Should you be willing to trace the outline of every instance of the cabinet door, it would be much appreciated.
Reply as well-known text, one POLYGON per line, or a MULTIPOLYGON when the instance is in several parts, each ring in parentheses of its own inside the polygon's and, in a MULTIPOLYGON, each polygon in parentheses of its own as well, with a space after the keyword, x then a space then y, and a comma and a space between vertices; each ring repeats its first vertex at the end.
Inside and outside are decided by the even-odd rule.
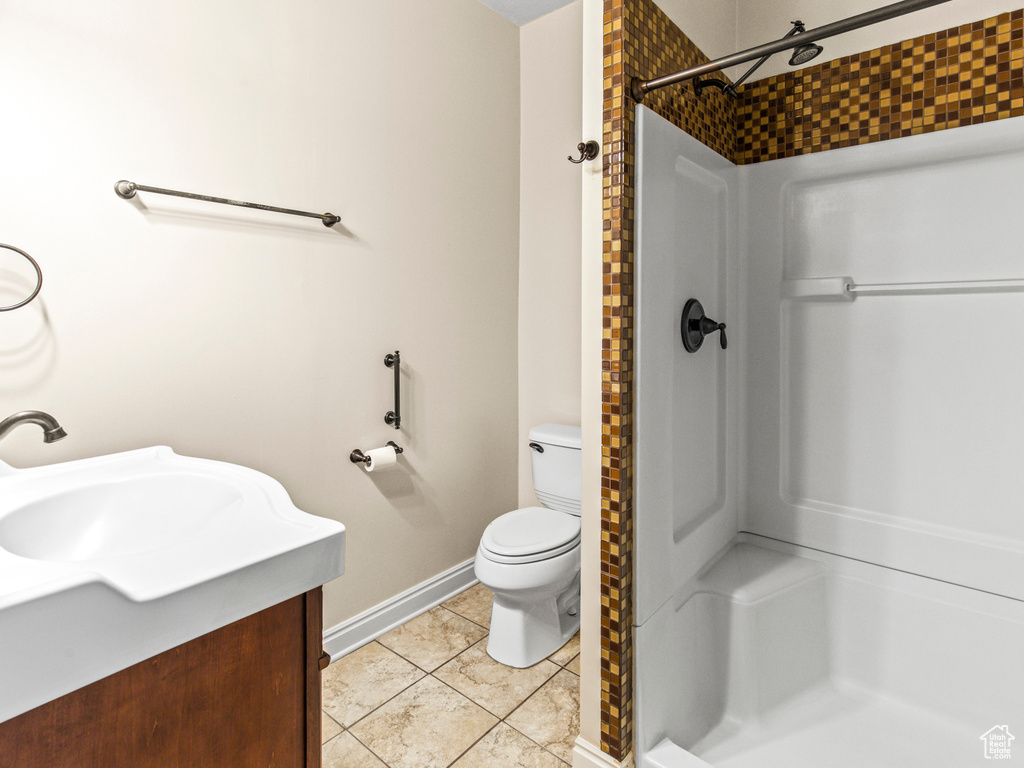
POLYGON ((250 768, 320 768, 320 712, 321 598, 319 589, 286 601, 165 652, 8 721, 0 724, 0 765, 27 768, 250 768))

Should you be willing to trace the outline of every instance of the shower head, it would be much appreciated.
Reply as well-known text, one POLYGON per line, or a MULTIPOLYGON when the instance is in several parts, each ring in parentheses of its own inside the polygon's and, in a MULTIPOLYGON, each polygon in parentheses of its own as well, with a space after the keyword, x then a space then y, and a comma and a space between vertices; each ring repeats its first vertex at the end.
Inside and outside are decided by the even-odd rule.
MULTIPOLYGON (((701 80, 695 76, 693 83, 695 93, 699 97, 707 86, 715 86, 721 88, 723 93, 733 97, 737 97, 737 89, 762 65, 769 59, 772 53, 763 56, 745 73, 733 83, 729 84, 725 80, 715 79, 701 80)), ((805 43, 795 47, 789 62, 790 66, 802 65, 813 59, 823 51, 822 46, 812 43, 805 43)), ((791 21, 792 26, 783 39, 806 32, 805 26, 801 20, 791 21)))
POLYGON ((819 55, 823 51, 823 47, 812 43, 808 43, 795 48, 793 53, 789 61, 789 66, 796 66, 805 64, 819 55))
MULTIPOLYGON (((751 68, 732 84, 727 84, 724 80, 710 79, 702 81, 696 78, 693 81, 695 93, 699 97, 706 86, 713 85, 722 89, 723 93, 736 98, 738 88, 762 65, 773 55, 770 53, 761 57, 751 68)), ((811 43, 795 47, 793 57, 789 63, 801 63, 812 58, 822 50, 820 46, 816 46, 811 43), (805 59, 797 59, 797 55, 802 55, 803 49, 814 49, 818 49, 805 59)), ((805 26, 801 20, 791 21, 793 26, 782 39, 805 32, 805 26)))

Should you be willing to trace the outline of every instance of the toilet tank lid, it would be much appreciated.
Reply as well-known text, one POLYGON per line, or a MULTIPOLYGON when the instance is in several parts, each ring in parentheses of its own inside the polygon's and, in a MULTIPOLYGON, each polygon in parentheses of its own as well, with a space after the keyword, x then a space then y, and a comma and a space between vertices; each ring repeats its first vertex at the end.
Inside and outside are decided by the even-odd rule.
POLYGON ((530 430, 529 437, 531 441, 541 443, 577 449, 581 449, 581 427, 547 423, 535 427, 530 430))

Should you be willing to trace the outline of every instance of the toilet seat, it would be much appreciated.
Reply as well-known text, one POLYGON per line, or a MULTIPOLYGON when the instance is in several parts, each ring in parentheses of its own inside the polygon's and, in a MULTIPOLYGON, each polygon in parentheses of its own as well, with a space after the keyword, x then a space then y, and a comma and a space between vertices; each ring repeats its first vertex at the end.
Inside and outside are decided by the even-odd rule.
POLYGON ((500 563, 526 563, 549 559, 578 547, 581 536, 580 519, 573 515, 543 507, 528 507, 504 514, 487 526, 481 539, 481 552, 489 560, 500 563))

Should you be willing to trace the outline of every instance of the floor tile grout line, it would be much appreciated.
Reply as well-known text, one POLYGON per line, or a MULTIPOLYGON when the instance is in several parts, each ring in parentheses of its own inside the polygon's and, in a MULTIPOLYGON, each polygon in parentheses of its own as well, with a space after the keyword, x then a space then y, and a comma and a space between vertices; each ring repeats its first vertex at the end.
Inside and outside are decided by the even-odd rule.
MULTIPOLYGON (((508 723, 507 719, 554 679, 558 672, 556 672, 536 688, 521 702, 512 709, 505 717, 501 717, 467 695, 430 673, 426 673, 420 678, 404 688, 393 696, 383 702, 347 727, 341 726, 343 731, 323 744, 321 748, 333 741, 347 731, 363 746, 389 768, 389 764, 378 755, 367 745, 360 740, 357 735, 351 732, 352 728, 410 688, 429 676, 493 717, 498 718, 498 722, 493 725, 462 753, 448 764, 448 768, 458 760, 499 724, 503 723, 556 759, 564 763, 558 755, 517 728, 512 723, 508 723)), ((565 668, 559 668, 560 672, 565 668)), ((576 675, 570 671, 570 674, 576 675)))
POLYGON ((429 669, 409 658, 403 655, 398 651, 380 643, 385 648, 395 654, 429 676, 435 671, 449 662, 469 648, 464 649, 435 667, 429 669))
POLYGON ((555 757, 556 759, 561 760, 561 758, 549 749, 532 738, 528 735, 524 733, 513 724, 506 720, 522 707, 535 695, 543 688, 547 685, 558 675, 557 671, 552 677, 547 680, 510 712, 502 721, 533 743, 538 745, 542 749, 555 757))
POLYGON ((447 665, 467 652, 488 638, 489 633, 482 638, 456 654, 427 674, 432 676, 443 667, 447 665))
MULTIPOLYGON (((497 713, 489 709, 482 703, 477 701, 467 694, 459 690, 445 681, 432 674, 429 676, 450 688, 458 694, 493 716, 499 719, 500 723, 504 721, 503 717, 497 713)), ((547 682, 547 679, 527 696, 528 698, 547 682)), ((518 704, 512 711, 519 706, 518 704)))
POLYGON ((522 707, 557 675, 557 672, 549 678, 540 686, 521 702, 502 719, 504 720, 511 716, 522 707))
POLYGON ((489 624, 485 625, 477 621, 472 618, 461 613, 455 609, 447 606, 444 602, 438 605, 446 609, 486 630, 489 632, 489 624))
MULTIPOLYGON (((440 605, 485 629, 489 631, 489 625, 484 625, 470 617, 460 613, 456 610, 447 606, 446 603, 451 601, 471 590, 480 584, 479 580, 476 584, 453 597, 439 604, 440 605)), ((493 599, 493 593, 491 593, 491 599, 493 599)))
POLYGON ((386 768, 391 768, 390 764, 386 762, 383 758, 371 749, 368 745, 363 742, 354 734, 349 734, 362 746, 372 755, 378 759, 386 768))
MULTIPOLYGON (((361 746, 365 749, 383 765, 387 768, 392 768, 389 764, 385 762, 381 756, 374 752, 369 746, 364 743, 354 734, 349 732, 349 735, 361 746)), ((321 745, 321 753, 331 742, 335 741, 349 731, 343 730, 342 732, 336 735, 326 742, 321 745)))
POLYGON ((490 727, 465 750, 449 763, 447 764, 446 768, 450 768, 470 751, 492 731, 503 722, 499 719, 499 721, 490 727))
MULTIPOLYGON (((561 667, 550 677, 543 682, 518 704, 506 715, 502 717, 488 709, 483 705, 464 693, 456 689, 443 680, 437 677, 431 672, 425 672, 423 669, 404 657, 402 657, 396 652, 392 651, 424 673, 422 676, 397 692, 393 695, 379 704, 371 710, 347 726, 334 719, 327 710, 321 709, 342 728, 342 731, 349 731, 365 719, 416 684, 420 682, 427 677, 431 677, 442 684, 451 689, 488 713, 495 717, 498 717, 500 722, 505 722, 510 717, 543 688, 551 682, 557 675, 559 671, 565 671, 579 678, 580 676, 565 668, 561 667)), ((506 723, 519 733, 523 733, 520 730, 510 723, 506 723)), ((468 648, 448 660, 449 662, 469 649, 468 648)), ((531 738, 530 740, 536 743, 547 751, 551 752, 531 738)), ((557 668, 559 666, 557 662, 553 662, 557 668)), ((521 734, 529 739, 530 737, 525 734, 521 734)), ((330 741, 338 736, 334 736, 330 741)), ((556 759, 559 756, 555 755, 556 759)))
MULTIPOLYGON (((489 624, 487 625, 482 624, 469 617, 465 616, 454 611, 452 611, 461 617, 483 629, 489 633, 489 624)), ((451 608, 447 610, 452 610, 451 608)))
MULTIPOLYGON (((343 731, 349 731, 378 710, 382 708, 413 686, 423 681, 425 678, 430 677, 469 701, 476 706, 493 716, 499 718, 499 722, 504 722, 522 707, 542 689, 547 685, 557 676, 558 672, 544 681, 506 715, 502 717, 488 709, 484 706, 470 697, 439 678, 430 673, 426 673, 418 679, 393 695, 356 720, 350 726, 345 726, 338 722, 343 731)), ((506 723, 515 730, 520 733, 519 729, 510 723, 506 723)), ((568 670, 564 670, 560 668, 559 671, 567 671, 577 677, 575 674, 568 670)), ((543 746, 531 739, 530 740, 537 744, 543 748, 543 746)), ((528 740, 530 737, 522 733, 528 740)), ((332 720, 337 721, 327 713, 332 720)), ((337 737, 338 734, 329 741, 337 737)))
POLYGON ((566 762, 544 745, 529 736, 504 719, 502 719, 502 723, 513 729, 516 733, 522 736, 545 752, 551 755, 561 762, 566 762))
MULTIPOLYGON (((427 677, 433 677, 429 672, 425 672, 423 675, 388 698, 347 726, 342 725, 344 730, 350 730, 375 712, 400 695, 427 677)), ((418 671, 423 672, 421 668, 417 667, 418 671)))
POLYGON ((350 733, 355 740, 386 767, 391 768, 387 762, 360 740, 351 730, 386 705, 428 677, 439 683, 492 717, 498 720, 445 767, 450 768, 500 725, 504 724, 526 740, 554 758, 560 765, 571 768, 571 763, 567 763, 558 755, 507 721, 528 702, 557 677, 559 671, 567 671, 579 680, 580 675, 567 668, 581 653, 575 653, 564 665, 551 658, 558 650, 541 661, 551 661, 557 670, 528 694, 525 698, 503 717, 435 675, 434 673, 488 638, 490 634, 490 627, 482 624, 440 602, 435 608, 440 608, 484 630, 484 635, 430 670, 380 641, 380 637, 371 640, 415 668, 422 675, 346 727, 322 707, 322 712, 341 728, 341 732, 321 744, 322 749, 346 732, 350 733))
POLYGON ((531 743, 535 745, 544 752, 550 755, 563 765, 569 766, 570 765, 541 744, 519 730, 510 724, 506 723, 504 719, 501 719, 490 728, 475 741, 463 752, 445 767, 450 768, 470 751, 488 735, 501 725, 505 725, 524 738, 531 743))
MULTIPOLYGON (((464 653, 471 648, 489 637, 490 633, 488 629, 465 617, 459 617, 464 618, 477 626, 485 629, 486 633, 483 637, 473 642, 468 646, 446 660, 432 669, 428 669, 415 661, 403 655, 397 650, 380 642, 380 637, 370 642, 375 642, 379 644, 384 648, 390 651, 409 663, 428 674, 432 674, 438 669, 464 653)), ((549 660, 561 669, 566 669, 581 653, 574 654, 568 661, 563 664, 552 658, 561 648, 561 647, 541 660, 549 660)), ((571 642, 572 638, 566 642, 571 642)))
POLYGON ((430 676, 453 691, 460 696, 464 698, 488 714, 498 719, 499 723, 503 721, 501 717, 470 697, 466 694, 460 691, 453 686, 431 674, 430 676))
MULTIPOLYGON (((468 747, 445 767, 448 768, 455 762, 460 759, 488 733, 503 721, 499 716, 490 711, 461 692, 449 685, 444 681, 437 678, 431 673, 427 673, 421 678, 397 694, 381 704, 362 718, 360 719, 365 719, 384 706, 403 692, 414 685, 429 677, 451 690, 457 695, 465 699, 472 704, 498 720, 490 727, 468 747)), ((391 767, 382 757, 374 752, 369 746, 364 743, 353 732, 352 736, 386 766, 391 767)))
POLYGON ((579 634, 578 630, 571 638, 546 658, 562 668, 566 668, 574 660, 579 656, 581 652, 578 652, 571 657, 568 661, 563 664, 550 658, 559 652, 562 648, 573 640, 579 634))
POLYGON ((325 715, 333 722, 339 726, 342 730, 342 731, 346 730, 346 727, 338 721, 328 712, 321 706, 321 712, 325 715))
MULTIPOLYGON (((422 667, 394 650, 375 640, 370 642, 376 642, 384 648, 413 666, 419 671, 423 673, 421 677, 418 678, 388 698, 347 726, 341 723, 331 716, 324 707, 320 707, 329 717, 341 726, 343 730, 349 730, 366 718, 401 694, 427 677, 432 677, 447 686, 447 683, 435 677, 433 673, 449 662, 456 658, 477 643, 473 644, 449 659, 431 671, 426 670, 422 667)), ((470 701, 496 717, 499 717, 480 705, 476 702, 466 696, 470 701)), ((461 695, 466 695, 456 691, 461 695)))
MULTIPOLYGON (((503 717, 497 713, 489 709, 482 703, 473 698, 468 694, 458 690, 443 680, 436 677, 435 673, 452 661, 467 652, 486 638, 482 638, 482 639, 457 655, 444 664, 439 667, 429 674, 429 676, 433 677, 443 683, 485 710, 486 711, 504 721, 504 719, 510 715, 543 687, 561 671, 566 668, 559 666, 557 662, 553 662, 548 658, 542 659, 542 661, 532 666, 537 666, 545 661, 549 661, 556 667, 556 671, 539 684, 538 686, 529 692, 529 694, 506 715, 503 717)), ((509 667, 509 669, 515 669, 517 668, 509 667)))
MULTIPOLYGON (((387 766, 390 768, 389 764, 378 755, 367 745, 360 740, 356 734, 351 732, 351 729, 386 705, 391 701, 399 696, 410 688, 429 677, 448 688, 458 695, 464 698, 472 704, 498 720, 495 724, 479 737, 481 738, 494 727, 503 721, 498 715, 488 710, 477 702, 433 675, 430 673, 426 673, 420 678, 404 688, 393 696, 383 702, 369 712, 364 715, 347 728, 342 725, 343 733, 347 731, 358 741, 387 766)), ((328 743, 343 734, 338 734, 323 745, 324 747, 328 743)), ((466 752, 462 752, 456 760, 460 758, 466 752)), ((467 750, 476 744, 476 740, 467 750)))
MULTIPOLYGON (((431 669, 427 669, 413 660, 404 656, 397 650, 381 642, 381 637, 384 637, 387 633, 373 641, 378 643, 383 647, 407 661, 428 674, 431 674, 445 664, 446 664, 454 658, 462 653, 470 647, 480 641, 479 640, 475 641, 468 646, 457 653, 440 664, 431 669)), ((485 629, 485 637, 489 636, 489 630, 467 618, 461 616, 453 611, 444 607, 442 603, 433 608, 442 608, 452 614, 478 627, 485 629)), ((430 611, 426 611, 413 619, 410 619, 410 622, 424 615, 430 611)), ((398 629, 405 626, 404 624, 394 629, 398 629)))
POLYGON ((346 732, 342 731, 321 744, 321 751, 325 748, 332 742, 336 740, 346 732))

